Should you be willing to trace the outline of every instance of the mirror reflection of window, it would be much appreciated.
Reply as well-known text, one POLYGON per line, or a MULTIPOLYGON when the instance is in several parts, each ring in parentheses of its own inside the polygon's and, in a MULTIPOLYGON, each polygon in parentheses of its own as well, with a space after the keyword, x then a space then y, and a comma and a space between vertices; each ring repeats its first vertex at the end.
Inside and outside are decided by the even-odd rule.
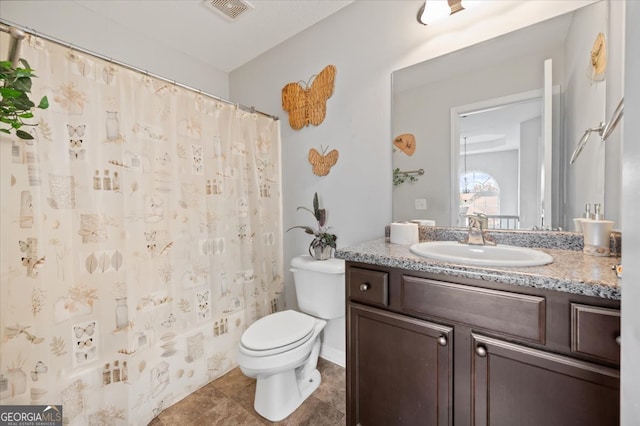
POLYGON ((465 219, 464 224, 466 221, 466 216, 481 213, 490 216, 496 216, 500 215, 500 188, 496 180, 490 174, 480 171, 472 171, 461 176, 460 183, 460 216, 465 219))
POLYGON ((482 197, 478 195, 459 206, 461 210, 467 209, 462 216, 460 211, 457 221, 460 227, 466 225, 466 214, 482 213, 490 217, 488 226, 501 229, 528 228, 538 224, 542 208, 541 201, 542 197, 539 172, 544 162, 542 101, 537 90, 484 101, 481 105, 469 105, 458 107, 461 111, 453 116, 454 126, 459 136, 459 158, 457 166, 460 174, 460 187, 458 193, 464 195, 465 188, 464 181, 466 175, 468 190, 477 194, 482 193, 482 197), (472 208, 466 208, 473 202, 472 208), (475 192, 474 187, 480 188, 475 192))

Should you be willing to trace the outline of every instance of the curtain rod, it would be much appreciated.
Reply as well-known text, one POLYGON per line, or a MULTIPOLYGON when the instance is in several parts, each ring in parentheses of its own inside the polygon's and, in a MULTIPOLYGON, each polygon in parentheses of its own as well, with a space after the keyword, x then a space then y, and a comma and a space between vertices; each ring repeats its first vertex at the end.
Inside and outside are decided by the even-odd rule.
MULTIPOLYGON (((228 104, 233 105, 247 112, 260 114, 276 121, 278 121, 280 117, 256 110, 254 107, 248 107, 221 97, 210 94, 201 90, 149 72, 131 65, 121 62, 92 51, 76 46, 72 44, 47 35, 42 34, 32 29, 15 24, 0 18, 0 31, 8 33, 11 35, 10 28, 13 27, 23 31, 26 33, 69 48, 76 51, 93 56, 128 69, 183 88, 228 104)), ((15 42, 20 43, 20 39, 15 42)))

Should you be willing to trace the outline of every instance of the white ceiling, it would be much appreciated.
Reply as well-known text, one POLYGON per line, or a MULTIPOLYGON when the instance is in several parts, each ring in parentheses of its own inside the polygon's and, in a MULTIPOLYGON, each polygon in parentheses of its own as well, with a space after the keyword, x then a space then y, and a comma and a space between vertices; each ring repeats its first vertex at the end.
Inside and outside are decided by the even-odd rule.
POLYGON ((467 153, 474 154, 516 149, 520 148, 520 133, 522 123, 542 115, 542 98, 538 98, 529 100, 517 102, 460 117, 459 123, 461 154, 466 137, 467 144, 466 149, 467 153))
POLYGON ((254 8, 250 9, 231 21, 208 8, 203 0, 124 0, 118 1, 106 0, 77 0, 82 6, 127 28, 181 51, 225 72, 230 72, 291 37, 350 4, 354 0, 248 0, 254 8))

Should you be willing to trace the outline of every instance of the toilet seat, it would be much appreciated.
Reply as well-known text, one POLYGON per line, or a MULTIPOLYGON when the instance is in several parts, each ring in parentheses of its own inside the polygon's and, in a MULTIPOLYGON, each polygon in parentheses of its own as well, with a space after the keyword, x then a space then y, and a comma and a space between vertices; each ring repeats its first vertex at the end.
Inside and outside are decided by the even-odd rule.
POLYGON ((253 323, 243 334, 241 338, 241 350, 248 355, 259 356, 264 356, 273 355, 287 351, 301 345, 310 339, 313 333, 316 320, 310 316, 296 311, 288 310, 268 315, 253 323))

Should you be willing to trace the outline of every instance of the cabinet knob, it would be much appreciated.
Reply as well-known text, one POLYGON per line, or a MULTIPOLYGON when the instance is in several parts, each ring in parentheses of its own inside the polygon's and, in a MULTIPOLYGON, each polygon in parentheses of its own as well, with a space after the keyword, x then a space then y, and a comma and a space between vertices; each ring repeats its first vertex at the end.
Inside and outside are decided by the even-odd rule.
POLYGON ((621 336, 616 336, 615 340, 618 345, 621 345, 621 336))
POLYGON ((368 283, 362 283, 359 288, 361 292, 365 292, 370 288, 370 284, 368 283))
POLYGON ((446 346, 448 342, 447 339, 447 337, 443 335, 442 335, 438 337, 437 341, 440 346, 446 346))
POLYGON ((486 357, 487 353, 487 351, 485 347, 480 345, 478 345, 475 350, 476 354, 481 357, 486 357))

